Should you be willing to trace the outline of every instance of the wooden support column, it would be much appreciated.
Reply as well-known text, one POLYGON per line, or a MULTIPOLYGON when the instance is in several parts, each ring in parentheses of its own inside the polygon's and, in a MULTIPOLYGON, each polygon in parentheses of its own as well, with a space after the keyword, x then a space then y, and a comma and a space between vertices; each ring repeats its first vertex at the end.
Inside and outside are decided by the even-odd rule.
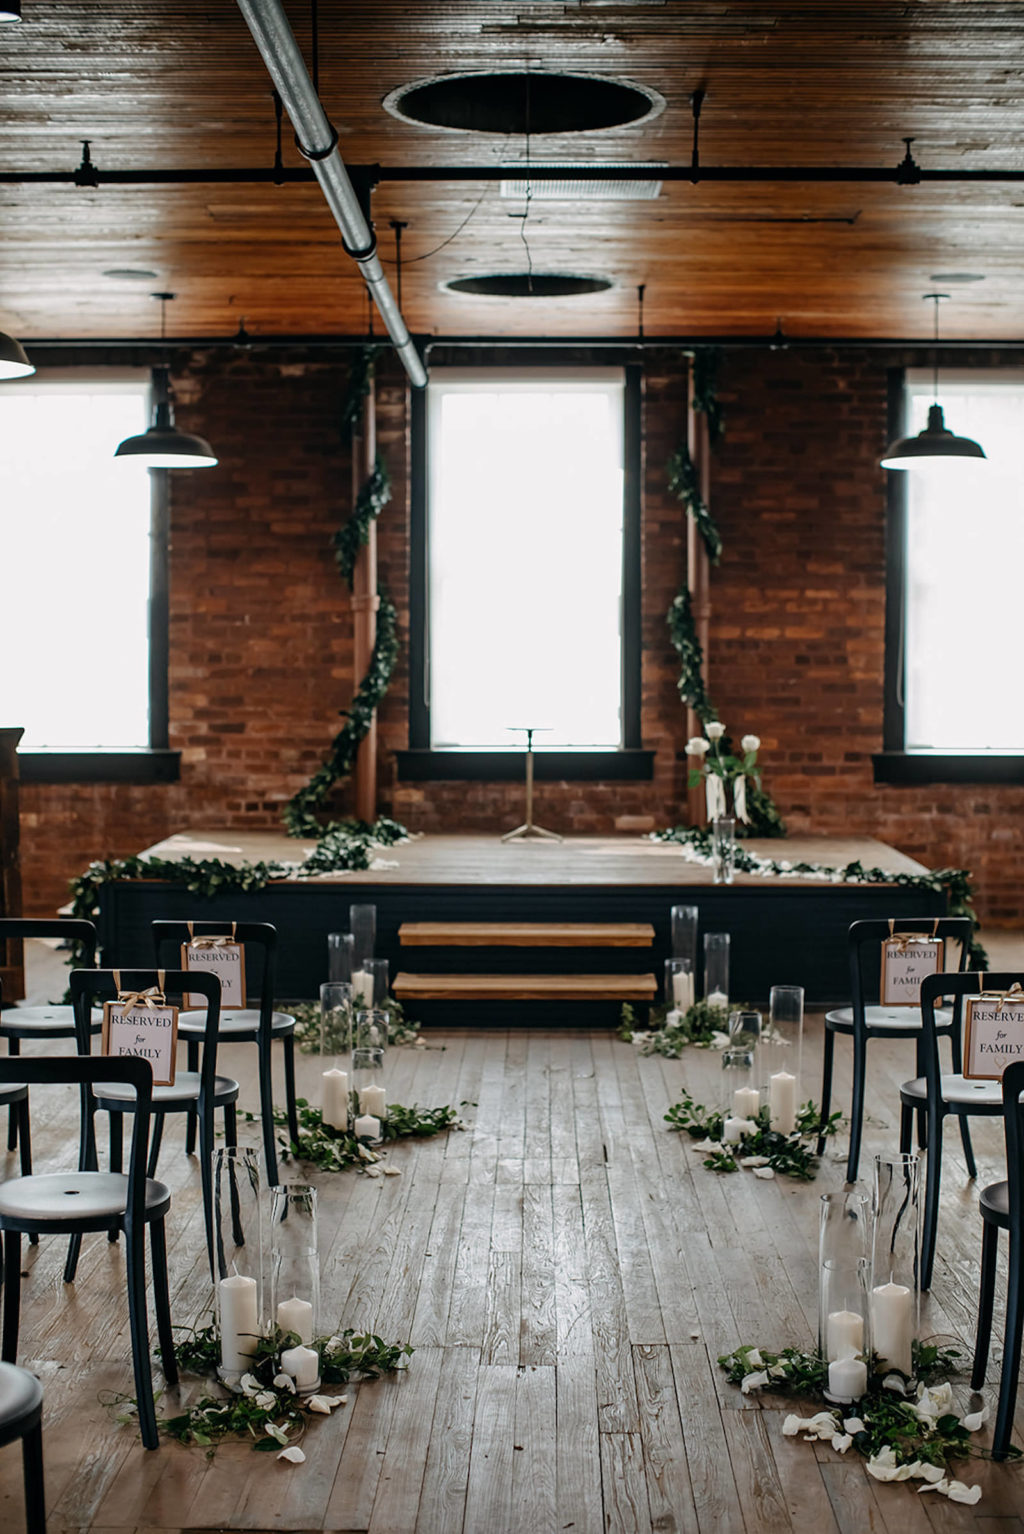
MULTIPOLYGON (((377 522, 371 520, 367 545, 360 550, 355 563, 352 602, 354 637, 354 664, 353 697, 366 674, 376 640, 377 612, 379 607, 377 567, 377 522)), ((377 722, 375 714, 369 730, 359 747, 353 774, 355 816, 370 823, 376 819, 377 787, 377 722)), ((376 455, 375 390, 372 382, 364 403, 362 429, 353 439, 353 505, 361 487, 373 471, 376 455)))
MULTIPOLYGON (((694 519, 687 514, 687 580, 697 637, 703 653, 705 682, 709 685, 709 635, 711 608, 709 559, 694 519)), ((687 375, 687 439, 689 452, 696 474, 698 487, 705 504, 710 505, 710 444, 706 412, 694 409, 694 361, 690 358, 687 375)), ((700 784, 687 793, 688 816, 691 826, 703 824, 706 812, 704 788, 700 784)), ((688 707, 686 717, 687 738, 703 732, 703 725, 694 711, 688 707)))
MULTIPOLYGON (((22 897, 19 846, 20 829, 19 806, 19 771, 17 747, 24 732, 22 727, 0 727, 0 916, 11 917, 22 916, 22 897)), ((0 976, 5 1004, 25 998, 23 944, 12 940, 0 945, 0 976)))

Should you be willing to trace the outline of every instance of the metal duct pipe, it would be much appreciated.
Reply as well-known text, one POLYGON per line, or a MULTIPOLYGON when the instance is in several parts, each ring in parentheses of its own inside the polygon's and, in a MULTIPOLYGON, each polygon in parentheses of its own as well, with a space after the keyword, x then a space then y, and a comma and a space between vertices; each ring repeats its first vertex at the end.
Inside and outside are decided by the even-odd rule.
POLYGON ((425 367, 414 345, 388 283, 377 254, 375 237, 365 216, 337 146, 337 136, 324 111, 279 0, 238 0, 239 7, 296 131, 299 147, 310 161, 341 234, 345 251, 355 260, 412 384, 421 389, 428 382, 425 367))

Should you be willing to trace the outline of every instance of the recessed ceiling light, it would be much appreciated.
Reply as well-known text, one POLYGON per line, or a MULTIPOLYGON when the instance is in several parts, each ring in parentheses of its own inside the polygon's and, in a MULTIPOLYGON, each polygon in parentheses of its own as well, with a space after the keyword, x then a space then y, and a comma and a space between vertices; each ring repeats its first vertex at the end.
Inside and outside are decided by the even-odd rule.
POLYGON ((456 294, 492 297, 535 299, 580 296, 608 291, 615 285, 610 279, 567 274, 523 273, 493 274, 455 279, 441 285, 445 290, 456 294))
POLYGON ((638 124, 657 116, 665 107, 664 98, 650 88, 625 80, 602 76, 550 72, 490 71, 449 75, 416 81, 392 91, 383 101, 384 108, 400 119, 423 125, 490 134, 529 134, 572 133, 638 124))
POLYGON ((156 279, 158 275, 155 271, 147 269, 125 268, 115 268, 102 271, 102 277, 114 280, 137 281, 150 281, 156 279))
POLYGON ((559 200, 568 201, 601 200, 623 201, 628 200, 654 200, 661 194, 662 182, 654 179, 610 178, 591 178, 579 173, 596 168, 603 169, 655 170, 664 168, 665 162, 631 162, 597 161, 584 162, 534 161, 532 165, 522 164, 519 177, 499 182, 500 196, 505 199, 522 199, 529 194, 531 201, 559 200), (557 179, 536 179, 529 172, 538 166, 546 170, 561 169, 565 176, 557 179))
POLYGON ((944 272, 931 275, 929 279, 933 283, 952 284, 968 284, 985 280, 985 275, 967 272, 944 272))

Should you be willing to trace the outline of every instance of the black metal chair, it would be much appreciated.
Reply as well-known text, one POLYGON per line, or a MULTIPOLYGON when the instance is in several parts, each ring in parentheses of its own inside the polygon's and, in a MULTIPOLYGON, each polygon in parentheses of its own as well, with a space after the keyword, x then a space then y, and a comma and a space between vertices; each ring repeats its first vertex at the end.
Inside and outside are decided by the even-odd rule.
MULTIPOLYGON (((13 1056, 20 1054, 22 1040, 50 1041, 48 1040, 76 1038, 76 1029, 72 1006, 60 1004, 49 1004, 40 1006, 10 1006, 0 1017, 0 1038, 7 1039, 8 1053, 13 1056)), ((0 942, 55 938, 80 944, 81 967, 94 967, 98 933, 92 921, 77 919, 44 919, 0 917, 0 942)), ((11 1111, 8 1126, 8 1149, 13 1151, 17 1147, 18 1116, 11 1111)), ((103 1015, 98 1014, 93 1020, 93 1031, 100 1031, 103 1015)))
POLYGON ((22 1441, 23 1467, 26 1525, 27 1534, 45 1534, 46 1523, 41 1421, 43 1395, 42 1386, 35 1376, 13 1364, 0 1362, 0 1446, 5 1446, 20 1437, 22 1441))
MULTIPOLYGON (((246 946, 246 960, 254 947, 263 958, 259 971, 259 1008, 221 1010, 219 1035, 224 1042, 253 1042, 257 1044, 261 1119, 267 1183, 272 1186, 278 1181, 276 1141, 273 1114, 272 1044, 278 1040, 283 1046, 286 1105, 290 1137, 294 1143, 299 1140, 295 1082, 295 1018, 290 1014, 273 1010, 277 932, 272 924, 260 922, 226 923, 222 921, 199 921, 157 920, 152 923, 157 963, 162 959, 180 962, 180 947, 194 937, 231 935, 246 946)), ((189 1069, 194 1069, 194 1051, 202 1025, 187 1012, 179 1018, 179 1035, 189 1043, 189 1069)), ((190 1122, 186 1149, 192 1149, 193 1126, 190 1122)))
POLYGON ((1002 1367, 992 1450, 994 1459, 1005 1459, 1010 1446, 1016 1401, 1024 1324, 1024 1060, 1007 1066, 1001 1081, 1006 1150, 1007 1178, 982 1189, 979 1202, 983 1231, 978 1324, 971 1383, 972 1389, 981 1390, 985 1380, 992 1326, 999 1230, 1007 1230, 1009 1237, 1007 1296, 1002 1367))
MULTIPOLYGON (((20 1146, 20 1168, 23 1176, 30 1175, 32 1170, 28 1086, 23 1083, 11 1083, 0 1085, 0 1107, 8 1106, 12 1132, 9 1138, 9 1151, 20 1146)), ((2 982, 0 982, 0 1001, 2 1001, 2 982)))
MULTIPOLYGON (((153 1121, 148 1154, 147 1176, 155 1177, 165 1117, 172 1114, 194 1115, 199 1127, 199 1153, 206 1232, 212 1272, 213 1256, 213 1206, 212 1165, 215 1109, 223 1110, 225 1144, 237 1145, 237 1115, 238 1081, 216 1074, 219 1023, 220 981, 215 975, 174 970, 76 970, 71 973, 71 992, 79 1030, 78 1043, 81 1054, 90 1053, 89 1013, 93 999, 114 1000, 121 991, 137 992, 156 986, 171 996, 187 989, 206 998, 203 1032, 195 1038, 196 1053, 203 1044, 198 1070, 177 1071, 173 1086, 153 1086, 149 1111, 153 1121)), ((92 1158, 85 1164, 96 1167, 94 1116, 96 1110, 110 1114, 110 1171, 121 1171, 123 1115, 136 1112, 134 1095, 122 1085, 101 1075, 92 1090, 86 1118, 88 1141, 82 1153, 92 1158)), ((73 1279, 80 1241, 69 1252, 67 1276, 73 1279)))
MULTIPOLYGON (((960 944, 958 971, 965 970, 973 922, 968 917, 926 918, 900 918, 891 923, 883 918, 853 922, 847 931, 852 1005, 826 1012, 821 1097, 821 1122, 823 1129, 828 1120, 831 1104, 835 1037, 838 1033, 853 1037, 853 1080, 847 1178, 851 1183, 857 1179, 862 1138, 866 1085, 867 1043, 872 1038, 909 1038, 921 1043, 921 1007, 884 1007, 866 1002, 872 980, 877 994, 881 943, 888 936, 915 933, 956 941, 960 944)), ((959 1035, 952 1013, 938 1024, 938 1031, 954 1039, 953 1069, 960 1070, 959 1035)), ((825 1133, 820 1134, 817 1149, 819 1157, 825 1150, 825 1133)), ((919 1046, 917 1061, 918 1072, 922 1069, 919 1046)), ((965 1141, 965 1154, 971 1156, 969 1141, 965 1141)))
POLYGON ((926 1184, 922 1233, 921 1286, 926 1290, 931 1288, 935 1252, 941 1179, 943 1121, 952 1114, 959 1120, 970 1179, 977 1178, 977 1169, 965 1130, 969 1116, 1000 1116, 1004 1110, 1000 1081, 968 1080, 961 1073, 960 1029, 963 997, 978 994, 982 988, 1004 990, 1024 979, 1020 971, 981 974, 931 975, 921 985, 921 1004, 923 1027, 919 1063, 922 1074, 900 1087, 901 1111, 900 1150, 910 1152, 914 1119, 917 1115, 922 1148, 927 1148, 926 1184), (934 1023, 936 1001, 945 995, 954 997, 955 1007, 954 1061, 958 1067, 952 1074, 942 1075, 938 1046, 938 1029, 934 1023))
POLYGON ((136 1395, 142 1441, 147 1448, 157 1448, 158 1440, 149 1349, 144 1232, 149 1225, 152 1261, 152 1285, 164 1375, 170 1385, 177 1384, 169 1303, 164 1220, 170 1206, 170 1193, 164 1185, 145 1176, 152 1095, 152 1070, 149 1062, 135 1058, 107 1058, 79 1056, 26 1057, 18 1062, 0 1058, 0 1083, 11 1081, 17 1072, 28 1084, 77 1083, 85 1095, 99 1083, 115 1084, 133 1099, 134 1119, 127 1175, 95 1171, 85 1161, 89 1113, 84 1109, 78 1172, 37 1174, 0 1183, 0 1229, 3 1233, 3 1297, 2 1356, 6 1363, 16 1363, 20 1318, 21 1236, 26 1233, 79 1235, 99 1231, 125 1232, 128 1300, 136 1395))

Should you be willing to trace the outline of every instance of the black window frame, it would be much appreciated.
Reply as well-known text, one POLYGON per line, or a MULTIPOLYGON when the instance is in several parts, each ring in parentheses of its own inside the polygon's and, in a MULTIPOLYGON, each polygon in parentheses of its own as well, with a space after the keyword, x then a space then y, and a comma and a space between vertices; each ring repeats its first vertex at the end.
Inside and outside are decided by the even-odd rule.
MULTIPOLYGON (((882 471, 887 473, 885 552, 886 577, 883 751, 872 755, 874 782, 899 785, 1024 783, 1024 753, 907 751, 905 741, 905 620, 907 564, 907 494, 906 471, 882 471)), ((907 433, 908 417, 904 367, 888 369, 886 440, 891 442, 907 433)))
MULTIPOLYGON (((513 365, 550 368, 621 366, 624 372, 622 612, 621 676, 622 744, 616 749, 578 750, 539 749, 535 755, 534 776, 543 781, 651 779, 654 752, 642 749, 641 701, 642 697, 642 576, 643 366, 634 360, 605 355, 590 362, 548 351, 541 356, 518 356, 514 362, 472 360, 472 365, 498 373, 513 365)), ((411 396, 410 605, 408 728, 409 750, 397 752, 399 779, 417 781, 448 779, 519 781, 522 775, 522 752, 514 750, 434 750, 430 745, 428 517, 427 412, 426 389, 411 396)))

